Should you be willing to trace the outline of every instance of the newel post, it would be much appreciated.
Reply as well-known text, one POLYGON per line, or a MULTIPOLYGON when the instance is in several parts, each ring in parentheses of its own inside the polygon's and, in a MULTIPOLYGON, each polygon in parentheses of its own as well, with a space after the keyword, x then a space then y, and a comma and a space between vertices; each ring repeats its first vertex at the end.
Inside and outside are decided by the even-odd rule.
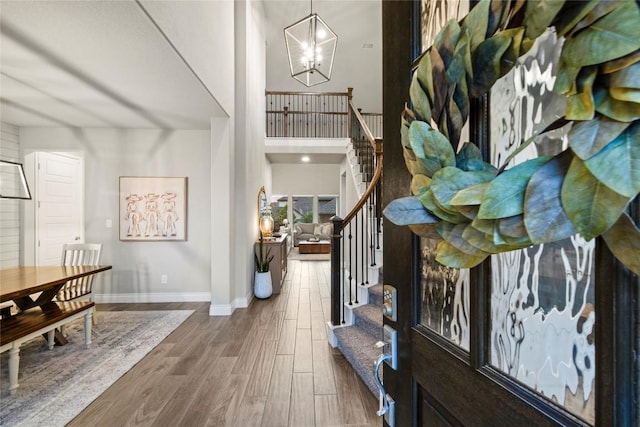
POLYGON ((341 290, 342 286, 341 279, 342 274, 341 251, 341 239, 343 223, 343 219, 336 215, 331 218, 333 225, 333 232, 331 242, 331 319, 332 325, 336 326, 341 324, 341 318, 343 299, 341 290))
POLYGON ((286 137, 288 136, 289 124, 288 113, 289 107, 284 105, 283 110, 283 136, 286 137))

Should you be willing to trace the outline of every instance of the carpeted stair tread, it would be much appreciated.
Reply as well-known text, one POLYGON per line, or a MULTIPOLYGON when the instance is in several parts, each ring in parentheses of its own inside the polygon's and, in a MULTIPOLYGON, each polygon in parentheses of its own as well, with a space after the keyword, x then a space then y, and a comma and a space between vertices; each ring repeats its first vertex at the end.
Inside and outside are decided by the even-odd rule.
POLYGON ((355 326, 349 326, 341 328, 335 328, 334 333, 338 342, 338 347, 374 395, 377 397, 378 393, 373 374, 373 369, 375 361, 383 350, 375 345, 379 340, 372 335, 355 326))
POLYGON ((368 288, 369 296, 369 304, 372 305, 376 305, 381 307, 383 302, 383 285, 381 284, 377 284, 368 288))
POLYGON ((379 340, 383 340, 382 326, 383 328, 383 316, 381 306, 367 304, 354 309, 353 311, 355 316, 355 325, 362 329, 379 340))

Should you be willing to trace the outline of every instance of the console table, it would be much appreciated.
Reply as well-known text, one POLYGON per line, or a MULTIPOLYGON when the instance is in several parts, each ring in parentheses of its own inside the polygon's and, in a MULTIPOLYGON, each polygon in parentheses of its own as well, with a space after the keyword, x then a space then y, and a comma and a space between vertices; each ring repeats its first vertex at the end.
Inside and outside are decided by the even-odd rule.
MULTIPOLYGON (((287 256, 288 252, 287 243, 287 234, 283 234, 279 237, 275 238, 272 240, 263 240, 264 251, 271 250, 270 254, 274 256, 269 265, 271 274, 273 291, 274 294, 279 294, 283 282, 287 272, 287 265, 288 261, 287 256)), ((254 248, 256 255, 259 253, 259 241, 256 241, 254 248)))

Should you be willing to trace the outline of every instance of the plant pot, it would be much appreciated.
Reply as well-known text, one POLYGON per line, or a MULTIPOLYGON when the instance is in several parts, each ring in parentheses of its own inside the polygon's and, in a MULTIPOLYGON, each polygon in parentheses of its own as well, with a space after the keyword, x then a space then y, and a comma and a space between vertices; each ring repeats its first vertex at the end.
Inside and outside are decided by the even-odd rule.
POLYGON ((269 298, 272 294, 272 287, 271 272, 255 272, 254 289, 254 294, 256 298, 262 299, 269 298))

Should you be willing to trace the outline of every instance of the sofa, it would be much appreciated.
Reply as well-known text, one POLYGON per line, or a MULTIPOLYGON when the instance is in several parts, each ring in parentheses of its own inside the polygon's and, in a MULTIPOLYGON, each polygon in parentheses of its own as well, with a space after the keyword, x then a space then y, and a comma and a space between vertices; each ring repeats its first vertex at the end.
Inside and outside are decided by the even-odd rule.
POLYGON ((295 223, 293 226, 293 241, 295 247, 299 246, 299 241, 304 241, 317 236, 321 240, 330 240, 332 233, 332 223, 295 223))

